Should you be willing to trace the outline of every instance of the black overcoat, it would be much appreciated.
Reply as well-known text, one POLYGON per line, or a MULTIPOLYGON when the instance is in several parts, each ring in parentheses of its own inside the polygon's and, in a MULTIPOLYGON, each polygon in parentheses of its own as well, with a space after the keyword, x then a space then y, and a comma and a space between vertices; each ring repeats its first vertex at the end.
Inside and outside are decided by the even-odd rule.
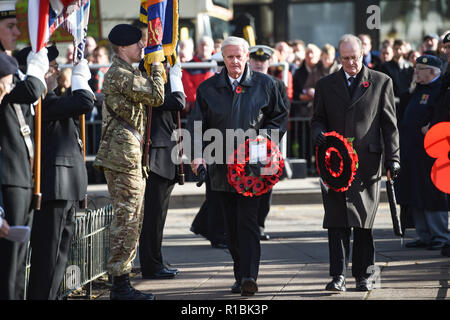
POLYGON ((321 131, 326 132, 335 131, 347 138, 354 138, 353 144, 359 159, 359 165, 353 182, 347 192, 335 192, 330 189, 328 191, 322 190, 325 215, 323 224, 324 228, 337 227, 349 227, 372 228, 379 202, 382 171, 382 153, 384 148, 386 162, 395 161, 399 162, 399 139, 396 118, 392 80, 386 75, 363 66, 360 74, 356 81, 358 82, 352 98, 349 93, 343 69, 325 77, 317 82, 314 103, 314 113, 311 126, 313 141, 321 131))
POLYGON ((43 201, 52 200, 70 200, 75 201, 82 200, 86 194, 87 184, 87 173, 82 151, 82 144, 79 142, 80 136, 77 122, 80 115, 90 112, 94 106, 93 95, 85 90, 76 90, 69 96, 58 97, 53 91, 48 93, 42 104, 42 169, 41 188, 43 201))
MULTIPOLYGON (((188 128, 194 143, 194 121, 201 121, 203 133, 208 129, 218 129, 222 135, 224 148, 223 153, 227 158, 225 147, 226 143, 226 129, 241 129, 245 132, 249 129, 265 129, 270 137, 273 129, 279 130, 280 141, 285 132, 287 125, 288 107, 284 104, 280 92, 270 75, 251 71, 247 63, 240 84, 242 91, 238 93, 233 91, 225 68, 219 73, 201 83, 197 90, 196 102, 188 122, 188 128)), ((227 182, 227 168, 225 157, 222 163, 215 162, 207 165, 212 191, 221 191, 236 192, 227 182)), ((194 151, 193 145, 190 151, 194 151)))

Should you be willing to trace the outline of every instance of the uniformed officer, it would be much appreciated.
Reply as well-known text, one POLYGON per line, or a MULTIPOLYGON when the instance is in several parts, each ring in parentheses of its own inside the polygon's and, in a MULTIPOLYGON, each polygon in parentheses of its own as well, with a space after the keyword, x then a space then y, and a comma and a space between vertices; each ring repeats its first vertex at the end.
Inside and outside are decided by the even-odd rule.
MULTIPOLYGON (((49 67, 46 47, 36 53, 30 52, 27 58, 28 62, 26 76, 19 72, 14 75, 14 89, 3 98, 0 108, 0 139, 2 170, 1 174, 2 184, 2 192, 6 219, 11 226, 22 225, 31 227, 32 219, 32 211, 31 206, 33 190, 32 169, 33 155, 33 108, 31 104, 36 102, 43 93, 45 88, 45 81, 44 77, 49 67)), ((0 289, 0 300, 17 299, 24 299, 24 292, 27 243, 12 242, 4 239, 0 239, 0 289)), ((15 1, 0 1, 0 52, 13 51, 20 32, 17 27, 18 23, 15 10, 15 1)))
MULTIPOLYGON (((42 177, 41 181, 42 201, 41 208, 34 216, 31 237, 32 252, 28 291, 27 295, 29 300, 57 300, 60 286, 64 276, 75 223, 75 218, 78 202, 84 198, 87 188, 87 175, 77 121, 79 116, 90 112, 94 105, 94 95, 87 83, 91 76, 87 61, 83 58, 72 70, 72 95, 57 96, 54 90, 58 85, 57 80, 60 74, 56 60, 59 53, 55 45, 48 49, 48 57, 50 64, 50 69, 46 76, 48 92, 42 103, 42 177)), ((29 46, 22 51, 30 50, 29 46)))
POLYGON ((110 255, 108 263, 108 270, 113 279, 113 284, 110 294, 111 299, 133 299, 146 300, 153 299, 153 295, 141 293, 130 285, 129 276, 136 253, 136 249, 142 223, 143 214, 141 213, 145 188, 146 168, 142 167, 143 145, 148 106, 156 107, 162 105, 164 98, 164 82, 162 74, 163 70, 162 65, 158 62, 153 63, 151 67, 151 73, 149 77, 137 69, 133 68, 132 64, 140 61, 143 57, 144 44, 141 40, 142 33, 138 28, 125 24, 119 24, 112 29, 108 37, 115 53, 111 67, 106 74, 102 91, 104 95, 104 100, 102 110, 102 135, 98 153, 94 162, 95 167, 103 169, 113 204, 115 214, 111 225, 110 238, 110 255))
MULTIPOLYGON (((273 48, 263 45, 257 45, 249 48, 250 56, 249 54, 250 59, 249 62, 251 70, 268 74, 268 69, 270 65, 270 59, 274 52, 273 48)), ((258 223, 260 231, 260 240, 269 240, 271 237, 264 232, 265 226, 265 221, 270 209, 272 197, 272 188, 270 191, 262 195, 259 203, 258 212, 258 223)), ((289 110, 290 107, 290 101, 287 94, 287 89, 283 81, 276 77, 272 76, 272 78, 275 82, 277 87, 281 94, 284 103, 289 110)))

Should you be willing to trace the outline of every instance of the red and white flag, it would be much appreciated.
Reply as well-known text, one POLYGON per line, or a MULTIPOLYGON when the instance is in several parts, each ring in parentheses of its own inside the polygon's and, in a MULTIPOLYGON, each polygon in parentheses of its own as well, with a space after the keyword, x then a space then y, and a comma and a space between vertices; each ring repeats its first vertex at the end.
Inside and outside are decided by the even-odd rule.
MULTIPOLYGON (((84 45, 86 34, 89 15, 90 0, 29 0, 28 15, 28 21, 30 41, 33 51, 37 52, 44 47, 55 30, 62 25, 73 35, 75 40, 77 51, 81 49, 84 51, 84 45)), ((77 60, 81 58, 78 53, 77 55, 77 60)))

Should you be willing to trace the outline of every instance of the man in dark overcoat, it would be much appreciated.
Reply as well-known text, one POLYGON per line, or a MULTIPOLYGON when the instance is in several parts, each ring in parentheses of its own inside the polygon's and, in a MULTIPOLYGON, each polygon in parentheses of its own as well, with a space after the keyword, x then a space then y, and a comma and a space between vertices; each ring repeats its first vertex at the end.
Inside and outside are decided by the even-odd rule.
POLYGON ((322 188, 323 201, 325 212, 323 227, 328 229, 330 264, 330 275, 334 279, 325 287, 328 291, 345 291, 345 277, 349 259, 351 228, 353 228, 354 237, 352 257, 352 274, 356 279, 357 290, 366 291, 372 288, 367 267, 375 265, 375 252, 372 229, 379 202, 382 171, 382 155, 384 146, 385 159, 384 163, 390 174, 395 177, 399 170, 399 140, 396 119, 392 80, 387 76, 363 66, 361 41, 353 35, 344 35, 340 40, 338 49, 342 66, 341 70, 323 78, 317 83, 314 101, 314 114, 312 120, 313 140, 318 147, 325 143, 325 132, 335 131, 347 138, 354 138, 353 145, 359 159, 359 165, 353 182, 346 192, 336 192, 330 189, 322 188))
POLYGON ((181 79, 181 69, 179 64, 175 64, 172 68, 166 70, 170 80, 165 85, 165 91, 164 104, 159 108, 152 110, 151 131, 150 136, 152 144, 150 150, 150 173, 147 179, 144 204, 144 213, 143 224, 139 242, 139 252, 141 272, 144 279, 153 279, 174 278, 179 270, 167 267, 163 260, 162 249, 163 231, 169 205, 170 196, 178 177, 177 168, 171 158, 177 143, 170 138, 177 127, 177 111, 182 111, 185 106, 185 96, 181 79))
MULTIPOLYGON (((26 75, 18 71, 14 76, 14 89, 3 98, 0 107, 0 141, 2 169, 1 175, 3 201, 6 219, 11 226, 27 225, 31 227, 33 214, 31 206, 33 193, 32 166, 34 148, 33 144, 34 136, 33 122, 34 108, 32 104, 36 102, 45 90, 45 81, 44 76, 48 69, 47 49, 43 48, 37 53, 31 52, 27 58, 28 62, 26 71, 26 75)), ((0 239, 0 292, 0 300, 24 299, 24 291, 27 243, 12 242, 5 239, 0 239)), ((15 1, 0 1, 0 52, 13 51, 17 40, 20 34, 15 8, 15 1)))
MULTIPOLYGON (((199 130, 194 133, 195 121, 201 124, 201 137, 207 129, 217 129, 223 137, 224 145, 226 140, 226 131, 231 129, 235 133, 239 130, 246 131, 251 128, 258 134, 263 134, 260 129, 265 129, 268 135, 275 135, 278 130, 280 139, 285 132, 288 110, 282 101, 280 93, 270 76, 257 72, 252 72, 247 62, 249 55, 248 43, 244 39, 236 37, 228 37, 222 44, 222 52, 225 64, 225 68, 219 73, 201 83, 197 91, 197 97, 194 109, 188 127, 194 142, 194 159, 192 163, 192 168, 195 174, 200 164, 206 164, 203 154, 195 154, 196 149, 203 150, 203 142, 198 135, 199 130)), ((233 258, 235 282, 232 287, 232 292, 244 295, 252 295, 259 290, 256 281, 258 276, 260 257, 260 246, 259 229, 257 219, 260 196, 247 197, 240 194, 230 185, 227 179, 227 163, 228 156, 225 149, 223 159, 218 158, 208 162, 207 169, 213 191, 219 191, 218 201, 224 209, 229 241, 229 249, 233 258)))

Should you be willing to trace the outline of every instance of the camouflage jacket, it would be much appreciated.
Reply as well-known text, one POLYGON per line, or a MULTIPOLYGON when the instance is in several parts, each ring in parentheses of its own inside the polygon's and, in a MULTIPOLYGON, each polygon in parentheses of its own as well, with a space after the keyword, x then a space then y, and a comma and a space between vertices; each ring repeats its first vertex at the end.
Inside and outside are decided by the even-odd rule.
POLYGON ((104 100, 102 110, 102 134, 99 149, 93 166, 99 169, 106 168, 115 171, 129 173, 133 175, 142 175, 142 147, 136 136, 119 121, 112 116, 107 108, 111 109, 144 137, 147 118, 147 106, 157 107, 162 105, 164 100, 164 81, 162 76, 163 66, 152 66, 151 78, 146 76, 117 56, 114 56, 112 64, 105 76, 103 87, 104 100))

